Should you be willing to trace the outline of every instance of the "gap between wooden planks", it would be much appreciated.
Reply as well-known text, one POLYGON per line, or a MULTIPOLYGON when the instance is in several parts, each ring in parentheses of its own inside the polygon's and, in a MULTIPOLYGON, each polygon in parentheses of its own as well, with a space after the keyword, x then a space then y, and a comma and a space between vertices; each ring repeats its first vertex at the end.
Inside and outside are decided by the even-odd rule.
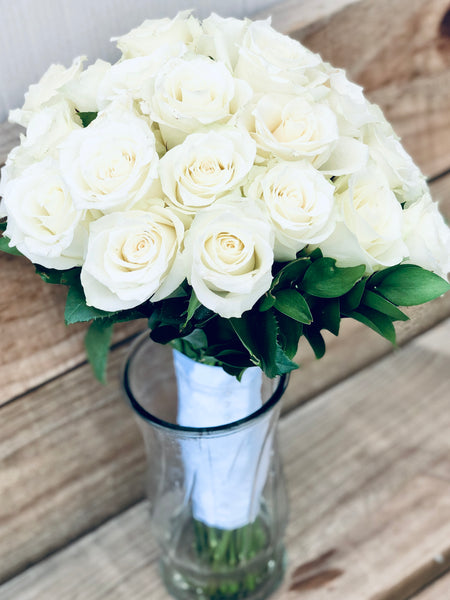
MULTIPOLYGON (((417 338, 397 353, 356 374, 308 404, 297 409, 281 420, 280 437, 290 495, 291 516, 287 534, 289 565, 285 582, 273 600, 404 600, 421 591, 416 600, 445 600, 445 596, 427 595, 424 586, 450 567, 450 472, 448 460, 450 448, 449 345, 450 319, 417 338)), ((98 600, 140 599, 169 600, 157 575, 155 546, 148 528, 147 505, 141 502, 69 546, 0 586, 1 600, 37 600, 43 598, 98 600)), ((434 584, 438 591, 446 580, 434 584)))

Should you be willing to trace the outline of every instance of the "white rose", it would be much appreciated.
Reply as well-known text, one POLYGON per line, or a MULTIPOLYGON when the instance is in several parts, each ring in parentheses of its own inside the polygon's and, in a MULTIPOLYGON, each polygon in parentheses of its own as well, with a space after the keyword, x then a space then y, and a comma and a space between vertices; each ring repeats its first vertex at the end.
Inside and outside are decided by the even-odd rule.
POLYGON ((195 48, 196 52, 213 58, 214 60, 222 62, 233 72, 239 56, 239 47, 245 32, 251 22, 248 19, 226 18, 221 17, 214 13, 202 21, 203 34, 195 41, 195 48))
POLYGON ((438 209, 437 203, 433 202, 430 195, 426 193, 421 199, 410 206, 403 211, 403 237, 409 252, 409 258, 407 262, 415 264, 432 271, 445 278, 450 270, 450 231, 438 209))
POLYGON ((124 96, 137 101, 142 112, 148 114, 149 110, 148 103, 143 99, 150 97, 152 83, 155 76, 159 71, 170 59, 183 55, 186 47, 182 44, 160 47, 149 56, 141 56, 119 62, 113 65, 99 84, 98 88, 97 103, 101 109, 105 108, 111 101, 124 96))
POLYGON ((111 63, 98 59, 96 62, 80 73, 61 88, 61 93, 70 100, 71 100, 79 112, 97 112, 100 108, 97 100, 98 90, 103 80, 108 74, 111 68, 111 63))
POLYGON ((360 128, 364 125, 375 121, 376 117, 371 109, 371 105, 363 94, 363 88, 348 80, 344 70, 334 68, 329 65, 324 65, 328 70, 328 80, 329 92, 325 100, 335 114, 338 120, 339 130, 342 135, 345 135, 358 137, 360 128))
POLYGON ((389 182, 390 187, 394 190, 400 202, 412 203, 421 198, 427 190, 426 181, 420 170, 414 163, 411 157, 405 150, 395 134, 382 122, 367 125, 363 130, 363 139, 368 146, 371 160, 375 163, 377 168, 382 172, 389 182))
POLYGON ((168 151, 160 161, 159 172, 163 190, 172 206, 185 215, 193 215, 200 209, 210 205, 218 198, 233 190, 240 184, 252 168, 256 152, 256 145, 249 135, 245 130, 229 129, 223 128, 216 131, 188 135, 184 142, 168 151))
POLYGON ((271 268, 273 263, 273 236, 270 226, 254 202, 247 199, 233 200, 224 199, 197 214, 185 238, 185 256, 188 272, 188 279, 201 303, 224 318, 239 317, 247 310, 251 309, 254 304, 270 287, 272 280, 271 268))
POLYGON ((48 105, 32 115, 27 130, 26 136, 21 135, 21 143, 9 153, 3 170, 0 191, 6 181, 18 177, 27 167, 48 157, 58 158, 59 144, 73 131, 81 128, 81 122, 72 104, 63 99, 59 98, 51 101, 48 105))
POLYGON ((251 90, 246 83, 234 78, 224 64, 203 56, 196 56, 189 58, 177 58, 170 61, 158 74, 155 80, 154 89, 148 100, 151 119, 159 123, 162 135, 167 145, 171 147, 183 141, 187 134, 195 132, 214 123, 225 124, 238 112, 251 97, 251 90))
POLYGON ((201 34, 201 27, 199 21, 190 15, 190 10, 179 12, 174 19, 165 18, 154 20, 146 20, 138 27, 133 29, 123 36, 112 38, 112 41, 117 41, 117 46, 122 52, 124 58, 128 59, 140 56, 147 56, 159 48, 164 45, 172 45, 180 43, 187 44, 192 43, 197 36, 201 34))
POLYGON ((87 304, 106 311, 117 311, 135 307, 149 299, 155 301, 163 299, 175 290, 185 277, 184 270, 181 266, 179 251, 184 235, 184 227, 175 214, 160 201, 160 205, 153 205, 147 212, 134 210, 108 214, 90 224, 88 248, 81 273, 81 281, 85 294, 87 304))
POLYGON ((74 208, 70 195, 56 163, 50 158, 34 164, 25 170, 19 177, 8 182, 4 190, 3 205, 7 218, 7 227, 5 234, 11 241, 11 245, 16 247, 30 260, 47 268, 68 269, 82 264, 86 233, 84 228, 80 225, 81 213, 74 208))
POLYGON ((297 160, 308 156, 318 168, 328 158, 339 135, 335 116, 328 106, 316 103, 307 97, 278 94, 268 94, 261 97, 251 112, 247 111, 244 120, 245 124, 255 140, 259 148, 285 160, 297 160))
POLYGON ((31 85, 25 95, 25 102, 22 109, 16 109, 9 112, 9 121, 27 127, 32 115, 43 107, 43 105, 54 97, 59 94, 61 88, 79 75, 82 70, 83 63, 87 58, 83 56, 75 58, 71 67, 67 68, 59 64, 52 64, 37 84, 31 85))
POLYGON ((287 93, 295 91, 295 87, 308 85, 309 81, 307 73, 308 69, 318 67, 322 62, 320 56, 313 53, 297 41, 274 30, 268 21, 253 21, 247 29, 239 49, 239 57, 235 71, 235 75, 247 81, 255 92, 271 92, 276 88, 278 92, 287 93))
POLYGON ((408 251, 402 239, 402 209, 383 174, 375 170, 367 169, 348 177, 341 177, 336 182, 335 202, 339 213, 337 226, 331 236, 319 244, 324 255, 337 259, 338 266, 353 266, 365 263, 367 274, 384 266, 392 266, 401 262, 407 256, 408 251))
POLYGON ((334 187, 324 176, 308 163, 304 162, 282 162, 269 167, 263 175, 258 176, 248 189, 248 196, 259 198, 263 201, 275 234, 275 260, 283 262, 295 259, 296 253, 308 244, 316 244, 327 238, 334 229, 335 221, 333 214, 334 199, 333 201, 334 187))
POLYGON ((72 133, 61 146, 60 155, 61 170, 73 197, 74 204, 78 209, 119 210, 129 207, 146 195, 157 176, 158 156, 155 149, 155 139, 148 123, 134 113, 127 104, 115 103, 101 113, 88 127, 72 133))

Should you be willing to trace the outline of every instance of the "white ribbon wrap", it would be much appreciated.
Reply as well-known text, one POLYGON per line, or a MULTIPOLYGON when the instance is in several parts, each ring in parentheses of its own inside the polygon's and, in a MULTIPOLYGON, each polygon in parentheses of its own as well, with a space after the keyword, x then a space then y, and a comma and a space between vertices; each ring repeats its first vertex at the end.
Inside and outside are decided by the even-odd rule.
MULTIPOLYGON (((260 498, 268 473, 274 429, 270 427, 270 411, 246 427, 240 427, 231 431, 223 431, 194 438, 187 436, 181 440, 187 494, 191 496, 194 517, 207 525, 223 529, 236 529, 254 521, 260 509, 260 498)), ((262 372, 257 366, 246 370, 240 382, 221 368, 198 363, 174 350, 174 362, 178 388, 178 424, 191 427, 211 427, 232 423, 253 413, 261 407, 262 372)))

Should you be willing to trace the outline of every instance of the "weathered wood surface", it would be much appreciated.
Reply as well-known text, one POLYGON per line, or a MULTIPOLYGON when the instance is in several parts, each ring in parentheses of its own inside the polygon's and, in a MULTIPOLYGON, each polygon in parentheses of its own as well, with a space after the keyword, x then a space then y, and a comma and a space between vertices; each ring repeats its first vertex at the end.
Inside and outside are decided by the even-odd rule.
POLYGON ((439 578, 433 583, 417 594, 410 600, 446 600, 450 594, 450 573, 446 573, 445 575, 439 578))
MULTIPOLYGON (((424 595, 423 587, 450 568, 450 472, 448 459, 450 448, 449 343, 450 325, 448 321, 415 339, 393 356, 382 360, 353 376, 311 402, 296 409, 281 420, 280 435, 290 496, 291 516, 287 537, 289 563, 286 581, 273 600, 405 600, 420 591, 417 600, 446 600, 446 595, 424 595)), ((149 529, 145 502, 141 502, 69 546, 0 586, 1 600, 39 600, 43 598, 63 600, 168 599, 157 574, 156 551, 149 529)), ((437 580, 436 589, 444 589, 437 580)))

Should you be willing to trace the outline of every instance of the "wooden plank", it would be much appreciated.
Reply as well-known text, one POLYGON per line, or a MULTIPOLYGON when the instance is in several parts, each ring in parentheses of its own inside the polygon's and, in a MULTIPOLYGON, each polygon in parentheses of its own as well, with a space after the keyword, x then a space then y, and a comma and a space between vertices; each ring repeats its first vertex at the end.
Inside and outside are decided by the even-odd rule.
MULTIPOLYGON (((0 391, 0 405, 60 374, 85 362, 84 337, 88 324, 78 324, 67 327, 64 323, 64 309, 67 287, 46 284, 35 273, 33 265, 24 258, 0 253, 0 323, 2 335, 0 337, 0 377, 2 384, 0 391)), ((145 327, 145 321, 117 325, 115 329, 114 343, 127 338, 145 327)))
MULTIPOLYGON (((0 377, 2 384, 0 391, 0 406, 29 389, 42 384, 50 378, 55 377, 85 361, 83 339, 86 328, 84 324, 66 327, 63 322, 64 307, 66 290, 64 286, 52 286, 44 283, 34 272, 33 266, 25 259, 0 253, 0 325, 2 333, 0 337, 0 377)), ((339 337, 327 336, 328 352, 319 364, 303 340, 298 358, 303 366, 302 371, 293 375, 294 380, 304 379, 303 372, 311 370, 311 377, 307 377, 307 385, 302 384, 302 390, 299 396, 289 396, 289 403, 295 405, 298 401, 306 399, 373 360, 392 350, 390 344, 360 324, 346 321, 339 337), (358 346, 358 353, 353 351, 358 346)), ((409 322, 399 324, 399 341, 403 342, 441 320, 450 314, 450 294, 434 302, 410 311, 415 317, 409 322)), ((441 210, 450 220, 450 174, 432 184, 432 192, 441 202, 441 210)), ((115 341, 124 339, 145 326, 144 322, 118 326, 115 341)))
POLYGON ((142 497, 144 462, 140 436, 130 410, 124 401, 119 384, 119 372, 127 350, 127 346, 120 346, 112 354, 108 372, 109 384, 105 387, 95 382, 87 365, 74 370, 1 409, 0 462, 0 580, 21 569, 119 512, 142 497))
MULTIPOLYGON (((288 32, 334 65, 345 68, 350 78, 365 87, 368 98, 381 106, 387 117, 403 140, 404 145, 425 173, 430 176, 444 172, 450 167, 450 72, 449 68, 450 44, 448 24, 448 0, 364 0, 349 5, 337 12, 330 8, 332 17, 297 30, 290 28, 288 32)), ((293 15, 301 12, 302 7, 293 2, 288 5, 293 15)), ((288 23, 290 18, 285 15, 283 22, 288 23)))
POLYGON ((448 597, 450 588, 450 573, 448 573, 441 577, 421 591, 416 595, 411 598, 411 600, 444 600, 448 597))
MULTIPOLYGON (((290 495, 291 515, 287 535, 289 565, 285 583, 273 600, 324 600, 402 600, 434 578, 450 559, 450 479, 433 476, 434 466, 448 460, 450 411, 448 360, 450 349, 440 350, 450 334, 449 320, 418 338, 393 356, 384 359, 284 417, 280 425, 280 437, 290 495)), ((43 598, 98 600, 140 599, 169 600, 157 575, 154 543, 149 533, 146 503, 142 502, 71 545, 2 585, 0 591, 1 600, 36 600, 43 598)))

